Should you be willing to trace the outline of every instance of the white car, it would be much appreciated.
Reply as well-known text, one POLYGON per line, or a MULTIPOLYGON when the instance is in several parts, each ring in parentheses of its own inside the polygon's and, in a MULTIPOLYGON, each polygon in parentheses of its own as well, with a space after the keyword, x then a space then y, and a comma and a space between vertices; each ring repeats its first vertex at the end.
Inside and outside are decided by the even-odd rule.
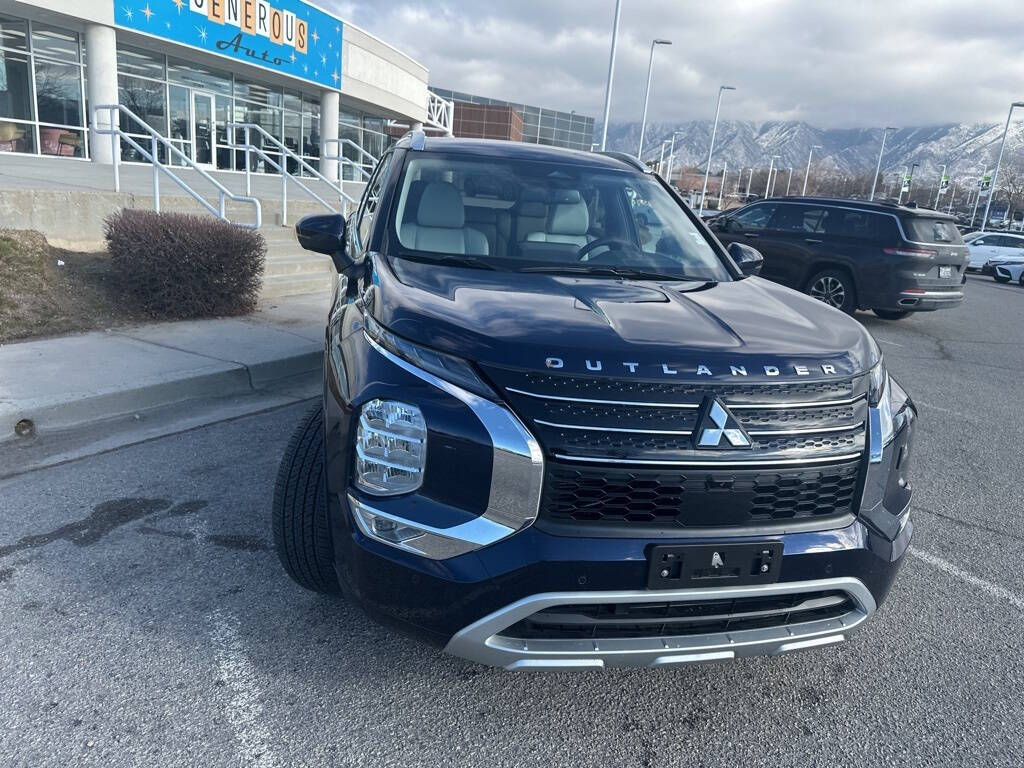
POLYGON ((969 271, 981 270, 987 262, 1018 261, 1024 261, 1024 234, 984 232, 985 233, 972 233, 963 237, 969 251, 969 262, 967 267, 969 271))
POLYGON ((1024 260, 1018 263, 1002 263, 998 264, 993 267, 994 271, 993 276, 998 282, 1005 282, 1015 281, 1024 286, 1024 260))

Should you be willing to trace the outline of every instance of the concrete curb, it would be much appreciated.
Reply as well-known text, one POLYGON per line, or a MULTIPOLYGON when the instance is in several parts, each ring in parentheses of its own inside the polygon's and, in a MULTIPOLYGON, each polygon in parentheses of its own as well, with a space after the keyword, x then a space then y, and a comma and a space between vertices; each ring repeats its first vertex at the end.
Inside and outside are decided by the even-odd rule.
POLYGON ((40 341, 0 345, 0 446, 24 440, 14 429, 21 420, 31 420, 34 433, 41 438, 180 404, 193 403, 199 407, 213 400, 237 399, 317 383, 321 374, 323 357, 323 324, 318 310, 311 322, 282 323, 273 318, 237 318, 157 324, 106 332, 97 332, 40 341))

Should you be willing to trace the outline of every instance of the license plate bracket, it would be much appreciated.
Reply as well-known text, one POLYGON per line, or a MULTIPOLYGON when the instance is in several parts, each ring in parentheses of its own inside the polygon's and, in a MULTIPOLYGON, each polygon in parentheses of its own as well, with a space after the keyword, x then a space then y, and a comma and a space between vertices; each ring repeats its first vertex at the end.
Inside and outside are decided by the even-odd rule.
POLYGON ((648 589, 675 589, 772 583, 777 581, 781 567, 783 546, 781 542, 762 542, 751 544, 690 545, 653 545, 649 552, 648 589))

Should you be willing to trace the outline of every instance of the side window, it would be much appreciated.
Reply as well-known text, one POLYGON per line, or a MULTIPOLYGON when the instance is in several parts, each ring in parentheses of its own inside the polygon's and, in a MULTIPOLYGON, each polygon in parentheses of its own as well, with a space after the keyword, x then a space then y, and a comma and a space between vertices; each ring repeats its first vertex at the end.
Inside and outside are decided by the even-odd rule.
POLYGON ((995 244, 995 238, 991 236, 987 236, 976 238, 971 241, 970 245, 983 246, 990 246, 995 244))
POLYGON ((368 240, 384 185, 388 176, 388 172, 394 153, 389 151, 379 162, 364 191, 356 221, 356 226, 359 244, 364 247, 368 240))
POLYGON ((764 203, 751 206, 730 217, 732 224, 730 230, 735 232, 756 231, 766 229, 773 214, 778 206, 772 203, 764 203))
POLYGON ((776 210, 769 224, 769 228, 780 232, 806 234, 816 232, 823 215, 822 209, 800 204, 783 203, 777 206, 776 210))

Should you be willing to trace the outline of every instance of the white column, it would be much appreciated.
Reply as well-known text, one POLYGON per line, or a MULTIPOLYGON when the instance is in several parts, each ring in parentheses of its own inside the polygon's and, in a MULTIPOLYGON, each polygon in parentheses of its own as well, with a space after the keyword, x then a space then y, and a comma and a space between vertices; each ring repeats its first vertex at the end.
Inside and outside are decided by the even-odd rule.
POLYGON ((423 131, 423 123, 418 121, 412 121, 410 124, 410 131, 423 131))
MULTIPOLYGON (((91 110, 98 105, 118 104, 118 96, 116 57, 116 35, 114 29, 105 25, 91 24, 86 27, 85 40, 87 59, 88 99, 91 110)), ((111 165, 114 161, 112 136, 90 132, 89 148, 91 161, 111 165)), ((110 128, 110 115, 108 111, 100 111, 97 122, 100 128, 110 128)), ((87 121, 90 125, 96 117, 95 113, 87 116, 87 121)))
POLYGON ((321 140, 320 151, 321 163, 320 172, 331 181, 337 181, 340 176, 339 162, 335 160, 326 160, 325 158, 342 154, 341 147, 332 141, 338 139, 339 131, 339 109, 340 97, 338 92, 331 90, 322 90, 321 95, 320 126, 321 140))

